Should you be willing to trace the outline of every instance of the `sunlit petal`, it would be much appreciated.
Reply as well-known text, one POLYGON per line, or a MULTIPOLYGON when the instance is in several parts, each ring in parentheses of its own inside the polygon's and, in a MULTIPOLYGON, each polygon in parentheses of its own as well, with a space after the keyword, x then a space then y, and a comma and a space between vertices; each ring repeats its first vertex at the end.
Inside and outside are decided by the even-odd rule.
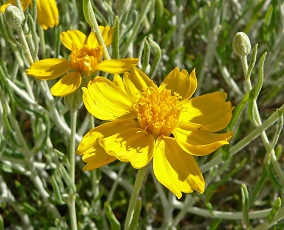
POLYGON ((102 36, 107 47, 108 46, 112 43, 113 34, 114 30, 114 27, 108 27, 110 26, 102 27, 104 26, 99 26, 102 36))
POLYGON ((49 1, 43 0, 38 0, 37 3, 37 19, 39 23, 45 30, 49 28, 53 28, 53 27, 58 25, 59 23, 59 15, 55 0, 47 0, 49 1))
POLYGON ((89 112, 94 116, 102 120, 114 120, 120 118, 127 118, 133 116, 132 111, 133 111, 132 106, 132 99, 128 95, 112 82, 107 79, 103 77, 96 77, 93 81, 88 83, 88 88, 83 88, 83 99, 85 106, 89 112))
POLYGON ((191 99, 185 103, 180 118, 182 122, 189 122, 199 124, 202 126, 202 129, 213 132, 216 132, 225 128, 231 120, 233 107, 232 108, 231 102, 226 102, 227 94, 220 92, 216 92, 204 95, 191 99))
POLYGON ((193 155, 199 156, 203 156, 211 153, 220 147, 224 145, 229 144, 228 140, 229 141, 233 134, 234 133, 230 132, 218 134, 200 130, 191 131, 180 128, 176 128, 173 132, 175 138, 180 147, 185 151, 193 155))
POLYGON ((85 34, 78 30, 69 30, 65 32, 62 32, 60 35, 60 39, 63 44, 67 49, 71 50, 76 47, 78 49, 82 48, 83 44, 85 44, 87 40, 87 36, 85 34))
POLYGON ((115 157, 121 161, 126 162, 130 162, 134 168, 139 169, 147 165, 152 158, 153 154, 154 146, 155 141, 153 136, 140 128, 134 128, 130 129, 124 130, 101 140, 100 143, 107 153, 115 157))
POLYGON ((99 126, 91 130, 84 136, 79 145, 77 149, 77 154, 83 155, 82 160, 88 164, 84 168, 84 170, 91 170, 100 167, 116 160, 116 158, 107 154, 104 150, 99 143, 99 140, 105 137, 109 136, 126 129, 135 127, 134 123, 133 123, 132 119, 128 119, 124 120, 121 120, 113 122, 106 123, 99 126))
POLYGON ((48 59, 44 59, 33 63, 29 69, 27 69, 27 74, 41 80, 45 80, 54 79, 61 76, 71 69, 72 67, 71 63, 67 60, 66 59, 54 58, 50 58, 48 59))
POLYGON ((166 84, 166 88, 172 90, 172 94, 177 93, 182 97, 181 100, 185 101, 189 99, 192 96, 195 91, 197 87, 197 81, 195 72, 195 68, 189 75, 187 71, 183 69, 181 72, 179 69, 180 68, 176 68, 170 72, 164 80, 163 83, 166 84))
POLYGON ((51 94, 55 96, 60 96, 62 97, 67 95, 73 92, 80 87, 82 79, 80 73, 76 72, 71 72, 62 77, 51 89, 51 94))
POLYGON ((113 83, 117 86, 123 91, 126 92, 125 86, 123 82, 123 79, 119 76, 121 75, 115 75, 113 79, 113 83))
POLYGON ((157 87, 153 81, 144 73, 139 69, 135 67, 131 67, 130 69, 130 73, 126 72, 124 75, 123 79, 127 93, 133 98, 135 98, 139 95, 142 90, 148 88, 148 87, 152 87, 157 88, 157 87))
POLYGON ((120 74, 126 72, 129 68, 131 66, 136 66, 138 63, 138 59, 136 58, 126 58, 124 59, 118 59, 106 60, 102 61, 97 64, 96 69, 99 70, 109 73, 114 74, 120 74))
POLYGON ((154 173, 158 181, 166 187, 180 199, 182 195, 182 192, 186 193, 190 193, 196 191, 200 193, 204 193, 205 183, 203 177, 195 160, 194 157, 182 150, 173 138, 170 137, 160 136, 157 141, 154 152, 153 163, 153 167, 154 173))
MULTIPOLYGON (((112 27, 111 29, 109 26, 103 27, 104 26, 99 26, 100 30, 106 46, 109 46, 112 42, 113 30, 114 28, 112 27)), ((88 46, 92 48, 95 48, 100 45, 99 44, 95 35, 92 31, 88 37, 88 41, 87 42, 88 46)))

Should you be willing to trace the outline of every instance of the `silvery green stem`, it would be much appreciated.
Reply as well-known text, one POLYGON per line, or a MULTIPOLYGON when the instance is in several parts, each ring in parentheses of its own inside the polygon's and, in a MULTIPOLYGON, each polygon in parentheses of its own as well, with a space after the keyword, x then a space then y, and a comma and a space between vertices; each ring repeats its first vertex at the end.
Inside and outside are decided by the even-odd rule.
POLYGON ((108 52, 103 38, 98 25, 95 14, 94 13, 90 0, 84 0, 83 3, 83 11, 86 21, 88 22, 92 29, 100 45, 103 49, 104 57, 106 60, 110 60, 111 59, 108 52))
POLYGON ((132 220, 135 207, 136 207, 136 202, 138 198, 143 182, 147 173, 148 168, 149 164, 148 165, 138 170, 138 171, 135 182, 132 192, 128 208, 126 217, 124 229, 127 230, 128 230, 132 220))
MULTIPOLYGON (((77 114, 77 110, 75 109, 73 110, 71 110, 71 123, 70 127, 71 129, 70 142, 69 161, 70 164, 69 175, 71 179, 75 186, 75 147, 76 141, 75 141, 77 114)), ((76 209, 76 205, 75 207, 76 201, 76 194, 70 187, 70 191, 69 198, 70 196, 69 207, 69 212, 71 224, 71 229, 73 230, 77 230, 77 226, 76 209)))

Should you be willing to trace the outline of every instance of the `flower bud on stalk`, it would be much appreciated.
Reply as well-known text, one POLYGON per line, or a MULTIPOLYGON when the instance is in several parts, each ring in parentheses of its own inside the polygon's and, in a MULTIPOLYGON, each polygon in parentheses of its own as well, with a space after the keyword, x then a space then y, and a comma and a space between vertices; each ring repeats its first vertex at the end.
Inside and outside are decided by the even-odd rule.
POLYGON ((20 9, 13 5, 9 5, 6 9, 4 15, 4 19, 7 26, 12 29, 16 29, 20 27, 25 18, 24 15, 20 9))
POLYGON ((241 58, 242 57, 247 56, 250 52, 251 50, 251 46, 250 41, 248 37, 245 33, 241 32, 238 32, 235 36, 233 40, 233 50, 236 55, 241 58))

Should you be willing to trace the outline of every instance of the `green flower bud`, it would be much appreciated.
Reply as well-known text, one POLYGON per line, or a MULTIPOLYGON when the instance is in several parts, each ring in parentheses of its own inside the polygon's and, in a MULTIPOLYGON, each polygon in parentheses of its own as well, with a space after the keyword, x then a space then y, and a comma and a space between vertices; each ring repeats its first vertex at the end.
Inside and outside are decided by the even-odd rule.
POLYGON ((250 53, 251 49, 251 46, 250 41, 248 37, 245 33, 241 32, 238 32, 235 36, 233 40, 233 48, 234 52, 238 57, 242 57, 246 56, 250 53))
POLYGON ((25 18, 24 15, 20 9, 13 5, 9 5, 6 9, 4 13, 4 18, 6 25, 10 28, 16 28, 21 27, 21 25, 25 18))
POLYGON ((117 14, 117 15, 121 16, 125 13, 129 11, 132 1, 133 0, 116 0, 114 4, 115 10, 115 11, 117 14))
POLYGON ((65 105, 71 110, 75 110, 79 109, 82 105, 82 95, 83 93, 81 88, 78 88, 77 90, 72 93, 65 96, 64 99, 65 105))

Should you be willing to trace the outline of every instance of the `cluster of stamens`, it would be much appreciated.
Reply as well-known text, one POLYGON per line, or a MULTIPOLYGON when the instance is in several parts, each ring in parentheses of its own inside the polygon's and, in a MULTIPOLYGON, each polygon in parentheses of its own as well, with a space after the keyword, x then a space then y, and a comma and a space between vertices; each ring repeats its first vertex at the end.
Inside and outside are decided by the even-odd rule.
POLYGON ((181 109, 178 100, 181 97, 177 94, 171 96, 171 90, 167 90, 163 84, 157 89, 150 87, 143 91, 139 100, 134 106, 137 113, 137 117, 140 127, 150 133, 157 137, 161 135, 169 136, 173 129, 177 126, 181 109))
POLYGON ((103 55, 103 52, 101 47, 100 46, 95 48, 90 49, 85 43, 81 49, 73 49, 70 58, 74 70, 78 72, 88 75, 96 71, 96 65, 100 62, 103 55))

